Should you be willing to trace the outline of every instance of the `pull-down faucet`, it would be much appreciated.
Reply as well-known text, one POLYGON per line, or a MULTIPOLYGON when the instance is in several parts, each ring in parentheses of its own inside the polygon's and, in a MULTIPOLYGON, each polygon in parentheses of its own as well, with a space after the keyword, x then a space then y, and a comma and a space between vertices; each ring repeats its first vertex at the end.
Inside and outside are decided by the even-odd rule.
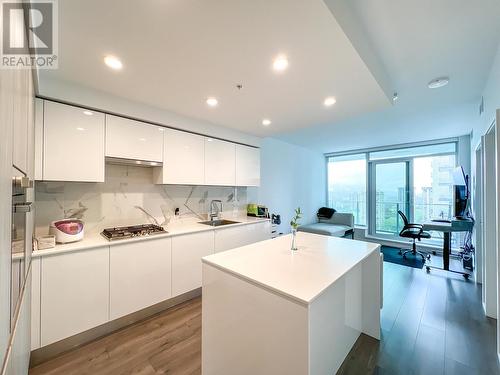
POLYGON ((210 210, 209 214, 210 218, 210 221, 214 221, 214 219, 219 219, 219 215, 222 211, 222 201, 220 200, 212 200, 210 203, 210 210), (217 206, 217 203, 219 203, 220 207, 217 206))

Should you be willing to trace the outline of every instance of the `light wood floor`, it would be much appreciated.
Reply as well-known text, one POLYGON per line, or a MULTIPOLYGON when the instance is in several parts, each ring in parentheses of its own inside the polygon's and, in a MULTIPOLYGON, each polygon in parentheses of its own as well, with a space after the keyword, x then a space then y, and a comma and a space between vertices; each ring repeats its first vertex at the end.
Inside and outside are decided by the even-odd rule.
MULTIPOLYGON (((380 342, 364 335, 359 338, 338 373, 342 375, 372 374, 409 375, 491 375, 500 374, 496 353, 496 321, 485 317, 481 305, 481 287, 458 276, 434 270, 429 274, 421 270, 384 262, 384 306, 381 317, 382 338, 380 342)), ((143 322, 124 329, 31 369, 30 374, 94 374, 200 374, 201 350, 201 299, 197 298, 143 322)))
POLYGON ((108 374, 135 374, 139 375, 156 374, 201 374, 201 298, 196 298, 142 322, 121 330, 31 369, 29 375, 50 374, 72 375, 77 374, 101 375, 108 374))

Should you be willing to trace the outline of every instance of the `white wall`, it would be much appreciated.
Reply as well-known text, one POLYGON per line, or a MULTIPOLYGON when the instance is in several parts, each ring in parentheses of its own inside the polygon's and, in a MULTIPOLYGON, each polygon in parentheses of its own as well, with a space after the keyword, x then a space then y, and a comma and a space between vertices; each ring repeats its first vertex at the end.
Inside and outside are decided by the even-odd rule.
MULTIPOLYGON (((301 207, 304 214, 301 224, 315 222, 317 209, 326 204, 326 174, 325 159, 322 153, 316 152, 272 138, 264 138, 261 143, 261 187, 256 191, 258 203, 268 206, 271 213, 281 214, 282 223, 279 230, 284 233, 291 232, 289 223, 296 207, 301 207)), ((249 200, 253 199, 249 190, 249 200)))
POLYGON ((78 105, 90 107, 95 109, 133 117, 139 119, 158 123, 176 128, 237 142, 255 146, 259 146, 261 138, 225 127, 200 120, 193 119, 154 107, 144 103, 140 103, 89 88, 79 86, 66 82, 51 80, 43 80, 39 85, 38 95, 78 105))
POLYGON ((497 109, 500 109, 500 45, 499 45, 495 59, 493 63, 489 77, 483 91, 484 105, 484 111, 475 125, 474 123, 473 136, 471 141, 473 150, 474 150, 480 142, 482 134, 483 136, 495 119, 497 109))

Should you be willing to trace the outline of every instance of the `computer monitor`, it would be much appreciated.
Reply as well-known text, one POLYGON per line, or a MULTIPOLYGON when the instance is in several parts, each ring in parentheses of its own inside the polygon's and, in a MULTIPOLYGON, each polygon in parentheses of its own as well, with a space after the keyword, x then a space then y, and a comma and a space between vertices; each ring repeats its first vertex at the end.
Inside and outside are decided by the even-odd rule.
POLYGON ((467 216, 468 201, 469 197, 468 177, 465 173, 462 166, 456 168, 453 172, 454 190, 454 216, 458 219, 465 219, 467 216))

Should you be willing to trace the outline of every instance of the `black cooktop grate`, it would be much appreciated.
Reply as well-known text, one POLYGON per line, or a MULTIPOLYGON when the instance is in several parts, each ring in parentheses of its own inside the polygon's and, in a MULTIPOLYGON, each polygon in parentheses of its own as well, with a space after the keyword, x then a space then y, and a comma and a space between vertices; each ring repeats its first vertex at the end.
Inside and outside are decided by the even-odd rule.
POLYGON ((167 233, 163 227, 153 224, 143 224, 145 225, 140 225, 120 227, 108 228, 104 229, 101 233, 103 236, 109 240, 123 239, 142 236, 146 236, 156 234, 167 233))

